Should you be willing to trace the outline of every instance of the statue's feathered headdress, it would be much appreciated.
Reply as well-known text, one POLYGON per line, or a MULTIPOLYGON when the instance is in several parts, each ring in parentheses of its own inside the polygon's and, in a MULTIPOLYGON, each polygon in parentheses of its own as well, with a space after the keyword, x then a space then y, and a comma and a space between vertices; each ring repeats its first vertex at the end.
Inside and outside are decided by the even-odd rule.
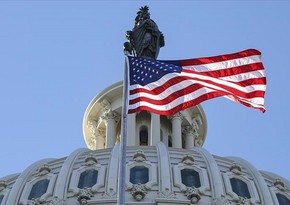
POLYGON ((137 15, 144 14, 148 15, 149 16, 150 16, 149 9, 150 8, 146 5, 144 6, 139 8, 139 12, 138 10, 137 15))

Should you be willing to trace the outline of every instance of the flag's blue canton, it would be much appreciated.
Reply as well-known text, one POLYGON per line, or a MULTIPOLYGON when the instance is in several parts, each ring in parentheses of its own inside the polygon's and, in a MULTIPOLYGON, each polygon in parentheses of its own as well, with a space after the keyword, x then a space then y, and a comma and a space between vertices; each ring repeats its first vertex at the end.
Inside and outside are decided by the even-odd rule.
POLYGON ((130 85, 139 84, 143 86, 156 81, 163 77, 166 74, 175 72, 180 73, 183 67, 172 64, 169 64, 162 61, 155 60, 142 58, 131 57, 129 56, 130 77, 130 85))

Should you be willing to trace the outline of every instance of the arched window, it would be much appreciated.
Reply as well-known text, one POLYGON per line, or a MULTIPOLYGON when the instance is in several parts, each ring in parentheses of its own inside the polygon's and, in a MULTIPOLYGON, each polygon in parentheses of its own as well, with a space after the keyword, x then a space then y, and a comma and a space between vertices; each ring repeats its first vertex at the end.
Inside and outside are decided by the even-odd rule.
POLYGON ((148 130, 147 126, 142 126, 140 129, 139 136, 140 146, 147 146, 148 144, 148 130))
POLYGON ((44 179, 39 181, 33 185, 29 195, 28 198, 28 200, 36 199, 41 197, 41 196, 47 192, 47 189, 49 184, 49 180, 48 179, 44 179))
POLYGON ((200 180, 199 173, 194 170, 190 169, 182 169, 181 172, 181 179, 183 184, 188 187, 195 187, 197 188, 201 186, 200 180))
POLYGON ((82 189, 85 188, 89 188, 93 186, 97 183, 98 171, 94 169, 89 169, 91 170, 87 170, 81 173, 80 176, 78 186, 78 188, 82 189))
POLYGON ((172 147, 172 140, 171 136, 168 136, 168 147, 172 147))
POLYGON ((290 205, 290 200, 285 196, 281 194, 277 193, 276 195, 279 203, 279 205, 290 205))
POLYGON ((237 194, 238 196, 247 198, 251 198, 247 184, 243 181, 239 179, 235 178, 231 178, 230 181, 233 192, 237 194))
POLYGON ((0 195, 0 205, 1 205, 2 201, 4 197, 4 195, 0 195))
POLYGON ((138 183, 142 184, 146 184, 149 180, 149 169, 147 167, 143 166, 136 166, 130 169, 130 182, 133 184, 138 184, 138 183))

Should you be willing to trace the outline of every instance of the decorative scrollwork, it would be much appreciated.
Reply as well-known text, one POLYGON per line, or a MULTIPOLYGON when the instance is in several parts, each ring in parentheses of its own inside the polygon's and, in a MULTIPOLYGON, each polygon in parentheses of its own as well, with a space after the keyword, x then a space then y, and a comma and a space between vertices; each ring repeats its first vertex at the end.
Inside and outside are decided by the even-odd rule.
POLYGON ((285 187, 284 182, 280 179, 276 179, 273 183, 274 186, 281 191, 285 191, 285 187))
POLYGON ((90 154, 90 155, 85 158, 85 165, 87 166, 91 166, 98 163, 97 159, 94 157, 93 153, 90 154))
POLYGON ((92 190, 89 188, 83 188, 85 189, 80 189, 78 195, 77 193, 77 198, 80 204, 83 205, 87 204, 87 201, 91 199, 94 196, 92 190))
POLYGON ((116 198, 117 194, 116 191, 114 191, 111 187, 108 192, 103 193, 101 196, 102 199, 109 199, 116 198))
POLYGON ((230 167, 230 171, 235 174, 240 175, 241 175, 242 167, 241 168, 240 164, 236 163, 232 163, 234 164, 230 167))
POLYGON ((192 204, 197 204, 198 202, 201 198, 200 193, 198 189, 194 187, 187 187, 187 189, 184 194, 187 198, 192 204))
POLYGON ((0 191, 4 190, 7 186, 7 185, 6 181, 2 180, 0 180, 0 191))
POLYGON ((147 190, 144 184, 143 184, 137 183, 139 184, 133 184, 132 188, 131 189, 131 193, 134 198, 136 201, 140 201, 144 199, 145 195, 147 194, 147 190))
POLYGON ((141 150, 139 150, 134 154, 133 159, 134 161, 138 162, 142 162, 147 160, 145 155, 143 151, 141 150))
POLYGON ((194 163, 194 159, 192 155, 188 153, 185 155, 184 156, 182 159, 182 163, 184 163, 186 165, 193 165, 194 163))
POLYGON ((51 169, 48 164, 44 164, 39 168, 38 172, 38 176, 43 176, 49 174, 51 171, 51 169))

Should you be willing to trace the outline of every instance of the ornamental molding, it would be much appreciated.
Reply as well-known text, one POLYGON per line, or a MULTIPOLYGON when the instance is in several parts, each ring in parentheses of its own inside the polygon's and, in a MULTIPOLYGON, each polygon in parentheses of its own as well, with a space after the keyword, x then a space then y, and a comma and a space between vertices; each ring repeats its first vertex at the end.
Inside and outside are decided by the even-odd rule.
POLYGON ((188 188, 185 184, 182 183, 181 170, 186 169, 188 169, 196 171, 199 175, 201 186, 197 188, 199 193, 204 195, 208 194, 208 191, 210 191, 210 185, 208 177, 207 170, 191 163, 194 163, 194 160, 192 155, 188 153, 188 154, 183 157, 183 161, 184 161, 187 163, 181 162, 177 165, 173 165, 173 182, 175 187, 178 187, 181 192, 185 192, 189 189, 188 188), (188 163, 190 164, 185 164, 188 163))
POLYGON ((63 199, 61 199, 56 196, 54 197, 53 198, 48 204, 49 205, 65 205, 65 200, 63 199))
POLYGON ((203 145, 203 141, 202 137, 198 136, 199 137, 196 137, 194 142, 196 147, 201 147, 203 145))
POLYGON ((192 187, 187 187, 187 188, 184 194, 190 202, 192 204, 197 204, 198 202, 201 198, 201 194, 198 188, 192 187))
POLYGON ((195 132, 192 126, 186 125, 187 126, 183 126, 182 129, 182 133, 185 134, 190 134, 194 136, 195 132))
POLYGON ((237 199, 233 199, 232 201, 236 203, 234 204, 241 205, 253 205, 256 203, 252 203, 251 199, 249 199, 244 197, 240 197, 237 199))
POLYGON ((39 205, 39 204, 43 205, 43 204, 47 205, 49 201, 53 195, 53 192, 55 184, 57 177, 57 175, 51 172, 51 170, 48 164, 43 164, 43 165, 39 167, 38 171, 31 180, 27 181, 22 192, 19 200, 19 204, 22 205, 39 205), (49 180, 48 186, 46 191, 43 195, 38 198, 30 200, 28 200, 28 197, 34 185, 35 184, 42 180, 49 180))
POLYGON ((56 196, 54 197, 53 198, 53 199, 49 201, 50 200, 42 200, 38 198, 37 199, 27 200, 27 202, 23 204, 30 205, 65 205, 65 201, 64 199, 60 199, 56 196))
POLYGON ((104 112, 106 112, 110 110, 111 109, 111 105, 110 101, 106 98, 104 98, 100 103, 104 112))
POLYGON ((106 130, 104 129, 106 128, 99 127, 101 128, 97 128, 96 132, 97 131, 96 133, 97 137, 99 136, 104 137, 105 137, 106 130))
POLYGON ((237 199, 228 199, 223 196, 221 198, 217 198, 213 199, 213 205, 252 205, 257 204, 250 201, 252 200, 246 198, 240 197, 237 199))
POLYGON ((50 173, 51 171, 51 169, 48 164, 44 164, 38 169, 38 173, 37 176, 44 176, 50 173))
POLYGON ((92 188, 85 188, 83 189, 79 189, 79 192, 76 194, 77 198, 77 199, 81 205, 84 205, 88 203, 88 199, 89 201, 94 195, 92 190, 90 189, 92 188))
POLYGON ((0 191, 4 190, 8 185, 6 181, 2 180, 0 180, 0 191))
POLYGON ((130 177, 130 170, 136 166, 143 166, 147 168, 148 168, 149 173, 149 180, 148 182, 144 184, 146 188, 146 190, 152 190, 156 189, 156 187, 153 187, 158 184, 158 178, 157 169, 157 165, 155 164, 153 164, 149 161, 148 161, 146 156, 142 149, 140 149, 136 151, 133 156, 133 160, 130 160, 127 164, 126 166, 128 171, 126 173, 126 188, 127 190, 131 190, 132 189, 134 184, 133 184, 129 181, 130 177))
POLYGON ((233 163, 229 169, 233 174, 240 175, 242 174, 242 169, 241 165, 237 163, 233 163))
POLYGON ((196 116, 192 118, 192 126, 197 128, 198 130, 200 125, 201 126, 203 124, 201 118, 199 114, 196 115, 196 116))
POLYGON ((147 159, 143 151, 144 150, 137 150, 137 151, 133 156, 133 160, 136 162, 140 162, 147 161, 147 159))
POLYGON ((234 202, 234 204, 243 204, 248 205, 261 203, 257 189, 255 184, 253 180, 246 175, 242 173, 242 169, 241 165, 237 163, 233 163, 232 165, 227 172, 222 174, 224 181, 226 194, 230 197, 230 201, 234 202), (241 197, 236 194, 233 190, 230 181, 232 179, 237 179, 242 181, 247 184, 247 186, 249 193, 251 197, 250 199, 241 197))
POLYGON ((165 188, 165 190, 161 192, 158 192, 157 194, 157 198, 173 199, 177 199, 176 194, 168 189, 169 188, 165 188))
POLYGON ((114 191, 111 187, 108 192, 103 193, 101 196, 102 199, 113 199, 117 198, 117 193, 118 192, 114 191))
POLYGON ((184 155, 181 161, 183 164, 188 165, 193 165, 195 160, 194 161, 193 155, 189 154, 191 153, 186 153, 188 154, 184 155))
POLYGON ((107 110, 101 117, 101 119, 105 120, 106 124, 108 120, 113 120, 117 123, 118 123, 120 119, 120 115, 116 112, 111 110, 107 110))
POLYGON ((286 191, 284 182, 280 179, 276 179, 273 183, 274 186, 279 190, 283 192, 285 192, 286 191))
POLYGON ((195 140, 194 142, 195 146, 200 147, 203 145, 204 140, 198 133, 199 130, 201 125, 203 124, 201 119, 200 115, 198 115, 192 118, 192 122, 191 124, 192 128, 194 131, 194 140, 195 140))
POLYGON ((213 199, 213 204, 211 205, 232 205, 235 203, 232 203, 232 201, 223 197, 219 198, 217 198, 213 199))
POLYGON ((183 114, 180 112, 178 112, 170 116, 168 116, 168 119, 172 120, 176 119, 180 119, 181 122, 184 118, 183 114))
POLYGON ((93 135, 94 136, 95 135, 98 122, 95 120, 89 120, 87 123, 87 127, 89 130, 92 136, 93 135))
POLYGON ((85 159, 85 166, 92 166, 96 164, 98 164, 98 162, 96 158, 94 157, 93 153, 89 154, 85 159))
POLYGON ((198 136, 198 130, 200 129, 199 124, 197 120, 193 119, 192 126, 192 127, 194 134, 198 136))
POLYGON ((136 201, 141 201, 143 200, 147 193, 147 189, 145 185, 146 184, 142 184, 138 183, 139 184, 133 184, 132 189, 131 187, 131 192, 130 192, 133 197, 136 201))
POLYGON ((94 170, 98 171, 98 174, 96 184, 95 184, 89 189, 93 192, 91 193, 96 193, 103 187, 105 187, 105 180, 106 170, 106 166, 102 166, 102 165, 98 163, 98 161, 93 154, 93 152, 91 152, 85 157, 84 162, 80 167, 72 172, 71 179, 69 184, 69 188, 68 192, 72 194, 70 195, 78 195, 82 192, 78 185, 80 178, 81 174, 86 171, 90 170, 94 170))
POLYGON ((105 133, 105 129, 101 127, 100 126, 100 122, 102 121, 98 120, 89 120, 87 123, 87 127, 89 130, 92 136, 93 134, 93 136, 104 135, 105 133))
POLYGON ((42 202, 38 199, 31 199, 33 200, 28 200, 27 203, 24 204, 29 205, 40 205, 46 203, 44 202, 46 201, 42 202))

